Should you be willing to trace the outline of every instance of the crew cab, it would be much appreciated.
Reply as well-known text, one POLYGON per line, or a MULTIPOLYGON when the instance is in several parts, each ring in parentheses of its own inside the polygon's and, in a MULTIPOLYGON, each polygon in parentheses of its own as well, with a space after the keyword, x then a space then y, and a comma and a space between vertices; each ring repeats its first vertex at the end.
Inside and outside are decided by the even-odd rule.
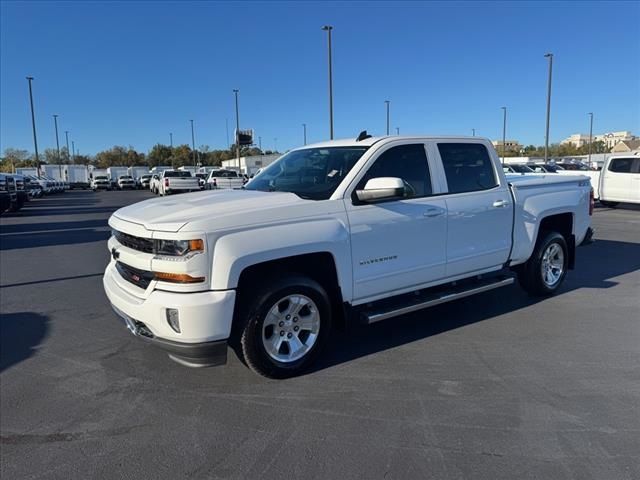
POLYGON ((187 170, 165 170, 158 175, 157 189, 159 194, 164 196, 173 193, 179 193, 199 191, 200 189, 199 179, 192 176, 191 172, 187 170))
POLYGON ((134 179, 131 176, 127 175, 122 175, 118 177, 117 184, 119 190, 130 189, 135 189, 136 187, 134 179))
POLYGON ((640 204, 640 156, 636 155, 628 155, 626 156, 617 156, 607 159, 601 171, 599 171, 598 186, 598 198, 603 206, 613 207, 617 206, 620 202, 629 203, 640 204))
POLYGON ((557 293, 569 269, 576 264, 576 247, 589 239, 593 203, 589 178, 552 175, 505 175, 491 141, 477 137, 372 137, 363 132, 356 139, 332 141, 294 149, 263 170, 242 189, 227 189, 140 202, 117 210, 108 220, 113 233, 107 244, 112 257, 103 277, 104 290, 114 310, 133 334, 166 350, 172 359, 190 367, 224 364, 230 344, 252 370, 267 377, 282 378, 299 374, 313 362, 331 334, 333 326, 352 321, 371 323, 514 283, 516 277, 525 290, 536 296, 557 293))
POLYGON ((206 182, 206 189, 231 189, 242 188, 246 180, 234 170, 217 169, 210 172, 206 182))

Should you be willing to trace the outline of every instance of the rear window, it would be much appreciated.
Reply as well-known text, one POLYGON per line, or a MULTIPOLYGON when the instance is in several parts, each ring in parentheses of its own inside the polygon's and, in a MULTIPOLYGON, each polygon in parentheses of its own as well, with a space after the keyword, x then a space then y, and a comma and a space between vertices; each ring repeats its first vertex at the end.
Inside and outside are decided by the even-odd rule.
POLYGON ((237 172, 233 171, 219 170, 215 171, 212 171, 211 175, 212 177, 223 178, 237 178, 238 176, 237 172))
POLYGON ((485 146, 481 144, 449 143, 439 143, 438 147, 445 172, 449 193, 459 193, 491 189, 498 185, 491 159, 485 146))
POLYGON ((167 178, 167 177, 190 178, 192 174, 188 171, 165 171, 164 173, 164 177, 167 178))
POLYGON ((632 173, 633 162, 637 159, 629 158, 618 158, 614 159, 610 162, 608 170, 612 172, 619 173, 632 173))

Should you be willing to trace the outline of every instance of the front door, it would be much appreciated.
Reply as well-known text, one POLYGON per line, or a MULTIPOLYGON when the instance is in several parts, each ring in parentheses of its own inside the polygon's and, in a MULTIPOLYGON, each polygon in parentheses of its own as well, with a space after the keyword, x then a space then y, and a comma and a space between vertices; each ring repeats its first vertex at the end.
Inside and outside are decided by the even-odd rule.
POLYGON ((432 196, 433 188, 424 143, 406 145, 390 146, 380 153, 357 183, 356 189, 362 189, 369 179, 383 177, 394 177, 403 179, 409 192, 405 198, 370 204, 357 204, 350 199, 345 200, 351 232, 354 286, 354 304, 372 300, 379 296, 387 296, 391 293, 409 290, 413 287, 441 279, 445 276, 446 207, 445 200, 432 196))

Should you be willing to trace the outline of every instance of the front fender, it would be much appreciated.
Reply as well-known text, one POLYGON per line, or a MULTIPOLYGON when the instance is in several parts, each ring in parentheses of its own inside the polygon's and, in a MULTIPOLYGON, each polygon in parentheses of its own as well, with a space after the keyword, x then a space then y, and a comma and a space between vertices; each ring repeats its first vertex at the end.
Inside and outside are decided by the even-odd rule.
POLYGON ((334 218, 312 219, 290 223, 268 226, 226 234, 215 241, 212 271, 212 290, 220 290, 236 288, 242 271, 247 267, 272 260, 313 253, 328 252, 333 256, 340 287, 345 300, 352 299, 352 274, 350 248, 350 239, 347 226, 341 219, 334 218))

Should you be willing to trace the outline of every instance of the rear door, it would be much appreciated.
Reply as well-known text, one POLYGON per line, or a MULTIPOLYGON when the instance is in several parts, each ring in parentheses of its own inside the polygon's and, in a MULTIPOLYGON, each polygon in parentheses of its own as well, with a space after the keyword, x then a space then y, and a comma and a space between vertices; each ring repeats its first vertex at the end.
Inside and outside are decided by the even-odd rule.
POLYGON ((446 181, 446 193, 443 197, 446 202, 447 211, 446 270, 447 278, 502 266, 508 259, 512 238, 513 204, 510 192, 503 175, 499 175, 487 147, 481 143, 466 143, 458 141, 438 141, 436 148, 446 181))

